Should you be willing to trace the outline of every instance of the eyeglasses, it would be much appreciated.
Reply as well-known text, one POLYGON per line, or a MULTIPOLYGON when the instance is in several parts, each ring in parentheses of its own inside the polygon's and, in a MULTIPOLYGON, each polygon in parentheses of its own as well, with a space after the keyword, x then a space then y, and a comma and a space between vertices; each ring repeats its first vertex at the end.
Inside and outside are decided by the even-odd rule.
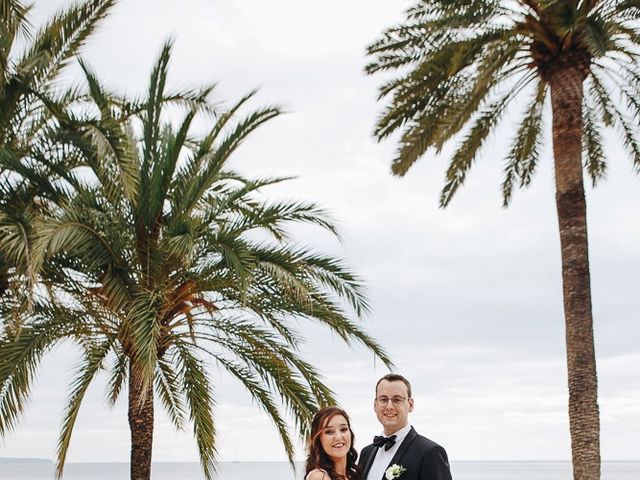
POLYGON ((386 406, 390 403, 392 403, 394 407, 399 407, 403 405, 406 399, 406 397, 397 396, 393 397, 390 397, 382 396, 375 399, 376 403, 380 406, 386 406))

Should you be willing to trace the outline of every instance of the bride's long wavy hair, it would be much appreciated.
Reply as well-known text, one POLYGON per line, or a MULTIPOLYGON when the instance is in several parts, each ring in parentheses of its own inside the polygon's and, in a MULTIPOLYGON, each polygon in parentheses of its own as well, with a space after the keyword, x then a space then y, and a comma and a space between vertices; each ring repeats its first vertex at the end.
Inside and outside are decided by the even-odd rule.
POLYGON ((351 428, 349 416, 343 409, 335 406, 331 406, 320 409, 314 416, 311 427, 311 432, 308 441, 308 454, 305 467, 305 478, 313 469, 321 469, 326 471, 331 480, 360 480, 361 475, 360 470, 356 462, 358 455, 354 447, 355 441, 355 437, 351 428), (320 438, 323 431, 329 421, 337 415, 341 415, 346 419, 348 428, 351 435, 351 444, 347 456, 346 476, 342 476, 336 472, 334 463, 324 450, 321 444, 320 438))

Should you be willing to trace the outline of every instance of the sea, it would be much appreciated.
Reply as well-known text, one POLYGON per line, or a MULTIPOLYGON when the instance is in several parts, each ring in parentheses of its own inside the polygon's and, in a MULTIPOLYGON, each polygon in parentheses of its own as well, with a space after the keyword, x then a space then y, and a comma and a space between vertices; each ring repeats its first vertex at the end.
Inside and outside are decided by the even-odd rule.
MULTIPOLYGON (((570 462, 556 461, 458 461, 451 463, 452 476, 454 480, 572 480, 570 462)), ((221 462, 218 466, 216 478, 220 480, 303 480, 302 464, 297 464, 296 474, 287 462, 221 462)), ((129 476, 129 465, 125 463, 67 463, 63 480, 127 480, 129 476)), ((54 480, 53 463, 1 462, 0 467, 0 480, 54 480)), ((198 463, 154 463, 152 467, 152 480, 204 480, 198 463)), ((602 465, 602 480, 640 480, 640 461, 605 461, 602 465)))

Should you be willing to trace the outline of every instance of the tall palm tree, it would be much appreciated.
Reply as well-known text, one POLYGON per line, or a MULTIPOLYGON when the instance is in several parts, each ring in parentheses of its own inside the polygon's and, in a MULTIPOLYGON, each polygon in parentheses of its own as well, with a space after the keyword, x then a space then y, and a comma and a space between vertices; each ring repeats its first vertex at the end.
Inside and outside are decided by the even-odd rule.
POLYGON ((618 127, 637 171, 640 167, 640 147, 635 129, 640 113, 640 70, 638 64, 640 2, 631 0, 421 0, 407 11, 405 23, 389 28, 367 51, 373 59, 366 69, 369 75, 388 70, 397 74, 380 88, 380 99, 389 97, 386 109, 378 120, 374 134, 380 141, 399 129, 402 133, 398 152, 392 163, 393 174, 401 176, 430 148, 439 153, 446 142, 464 131, 447 170, 445 185, 440 197, 440 205, 445 208, 459 188, 489 134, 496 129, 510 106, 525 95, 531 95, 506 157, 505 176, 503 184, 504 206, 508 205, 514 186, 527 187, 538 164, 543 137, 544 104, 550 96, 557 210, 561 247, 569 390, 569 407, 574 479, 595 480, 600 478, 599 427, 596 367, 594 351, 583 168, 595 184, 604 175, 606 166, 601 137, 602 127, 618 127))
POLYGON ((0 327, 17 327, 21 311, 31 298, 24 290, 24 284, 34 285, 35 274, 30 261, 30 254, 33 244, 33 222, 36 215, 47 207, 48 201, 57 201, 65 194, 50 180, 53 172, 66 161, 54 139, 56 120, 50 107, 57 104, 62 106, 78 97, 74 89, 59 93, 54 85, 63 69, 78 53, 83 45, 114 4, 116 0, 89 0, 75 4, 57 13, 35 33, 28 19, 30 8, 17 0, 0 0, 0 298, 5 298, 0 314, 0 327))
POLYGON ((335 228, 325 213, 313 204, 295 201, 265 202, 258 191, 285 178, 249 180, 225 168, 227 160, 251 132, 280 113, 277 107, 268 107, 240 116, 252 92, 223 113, 216 114, 208 101, 212 86, 176 95, 165 92, 171 46, 166 44, 151 75, 146 100, 115 104, 91 71, 84 67, 96 116, 80 118, 72 109, 67 110, 70 142, 85 162, 81 169, 64 179, 71 191, 67 200, 39 223, 35 255, 43 264, 47 290, 18 335, 6 335, 0 345, 0 382, 6 393, 0 400, 0 414, 14 418, 28 394, 30 380, 44 353, 60 340, 71 337, 84 348, 83 361, 74 380, 59 439, 57 465, 61 475, 74 424, 86 390, 101 368, 109 370, 108 398, 113 403, 128 382, 128 412, 131 435, 131 480, 150 479, 155 397, 159 399, 178 429, 191 419, 205 476, 212 478, 216 454, 213 393, 206 367, 208 359, 236 377, 274 422, 291 462, 294 446, 285 415, 290 415, 303 436, 317 407, 335 402, 316 369, 300 356, 299 347, 304 338, 295 326, 302 320, 322 323, 346 342, 358 341, 389 366, 391 362, 381 347, 350 318, 350 311, 360 318, 368 309, 361 281, 338 260, 292 244, 285 230, 289 223, 308 222, 335 233, 335 228), (193 118, 202 110, 217 116, 212 128, 203 136, 191 135, 193 118), (163 105, 173 101, 187 106, 188 111, 175 128, 163 116, 163 105))

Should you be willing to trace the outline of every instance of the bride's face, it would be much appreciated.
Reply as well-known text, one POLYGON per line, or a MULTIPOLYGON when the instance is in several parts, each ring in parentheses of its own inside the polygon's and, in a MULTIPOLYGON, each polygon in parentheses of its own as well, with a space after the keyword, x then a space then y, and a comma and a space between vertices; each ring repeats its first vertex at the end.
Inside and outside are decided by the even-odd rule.
POLYGON ((320 442, 323 449, 330 458, 336 459, 345 457, 351 447, 351 434, 348 423, 344 416, 340 415, 333 415, 326 423, 323 427, 320 437, 320 442))

